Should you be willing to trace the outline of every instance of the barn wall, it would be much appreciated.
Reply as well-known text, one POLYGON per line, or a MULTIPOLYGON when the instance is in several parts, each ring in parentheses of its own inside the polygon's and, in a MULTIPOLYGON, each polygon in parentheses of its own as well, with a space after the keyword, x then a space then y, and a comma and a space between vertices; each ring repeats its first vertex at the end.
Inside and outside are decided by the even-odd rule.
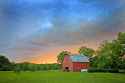
POLYGON ((72 70, 73 72, 73 66, 72 62, 70 58, 70 56, 65 56, 64 59, 62 66, 62 70, 64 71, 67 66, 71 72, 72 70))
POLYGON ((82 70, 80 69, 88 69, 89 67, 89 63, 85 63, 77 62, 73 62, 73 71, 79 72, 80 71, 82 70))

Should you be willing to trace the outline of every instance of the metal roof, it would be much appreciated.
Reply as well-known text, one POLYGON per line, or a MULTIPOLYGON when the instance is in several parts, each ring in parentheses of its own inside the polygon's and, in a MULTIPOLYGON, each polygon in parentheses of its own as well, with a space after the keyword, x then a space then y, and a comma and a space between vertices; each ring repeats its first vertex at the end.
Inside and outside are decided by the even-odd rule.
POLYGON ((87 56, 83 55, 80 55, 76 54, 71 56, 70 57, 71 61, 74 62, 89 62, 89 58, 87 56))

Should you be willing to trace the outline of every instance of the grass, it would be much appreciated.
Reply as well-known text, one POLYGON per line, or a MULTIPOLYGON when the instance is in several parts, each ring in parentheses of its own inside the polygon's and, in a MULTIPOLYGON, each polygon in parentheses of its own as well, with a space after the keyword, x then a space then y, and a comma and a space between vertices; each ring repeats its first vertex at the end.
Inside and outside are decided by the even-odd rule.
POLYGON ((84 73, 86 72, 82 73, 66 72, 56 72, 50 71, 46 71, 44 72, 22 72, 19 74, 17 74, 13 72, 0 72, 0 83, 125 83, 125 74, 121 74, 107 73, 84 73))

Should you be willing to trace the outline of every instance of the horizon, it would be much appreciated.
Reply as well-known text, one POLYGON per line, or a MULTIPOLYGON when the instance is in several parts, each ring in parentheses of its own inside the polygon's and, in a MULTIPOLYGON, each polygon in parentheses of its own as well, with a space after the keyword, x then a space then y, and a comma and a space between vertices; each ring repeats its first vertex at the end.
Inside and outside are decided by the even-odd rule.
POLYGON ((17 63, 19 62, 23 62, 42 63, 55 63, 57 58, 56 58, 59 53, 64 50, 70 51, 72 53, 78 53, 78 49, 83 46, 86 46, 90 48, 97 49, 102 42, 106 40, 111 40, 115 39, 118 33, 124 31, 125 31, 125 1, 123 0, 104 0, 106 1, 95 0, 91 1, 87 0, 54 0, 10 0, 12 1, 5 0, 1 0, 0 3, 0 26, 1 24, 0 31, 0 52, 1 54, 5 54, 5 56, 9 57, 10 60, 17 63))

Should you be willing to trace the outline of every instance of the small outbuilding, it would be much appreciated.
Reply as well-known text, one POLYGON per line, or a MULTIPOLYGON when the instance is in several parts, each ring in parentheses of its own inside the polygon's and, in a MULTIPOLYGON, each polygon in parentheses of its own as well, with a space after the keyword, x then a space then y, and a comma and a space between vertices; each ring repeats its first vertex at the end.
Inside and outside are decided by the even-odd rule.
POLYGON ((65 71, 71 71, 76 72, 87 71, 89 67, 89 58, 87 56, 83 55, 76 54, 74 55, 66 55, 64 58, 62 65, 62 70, 65 71))

